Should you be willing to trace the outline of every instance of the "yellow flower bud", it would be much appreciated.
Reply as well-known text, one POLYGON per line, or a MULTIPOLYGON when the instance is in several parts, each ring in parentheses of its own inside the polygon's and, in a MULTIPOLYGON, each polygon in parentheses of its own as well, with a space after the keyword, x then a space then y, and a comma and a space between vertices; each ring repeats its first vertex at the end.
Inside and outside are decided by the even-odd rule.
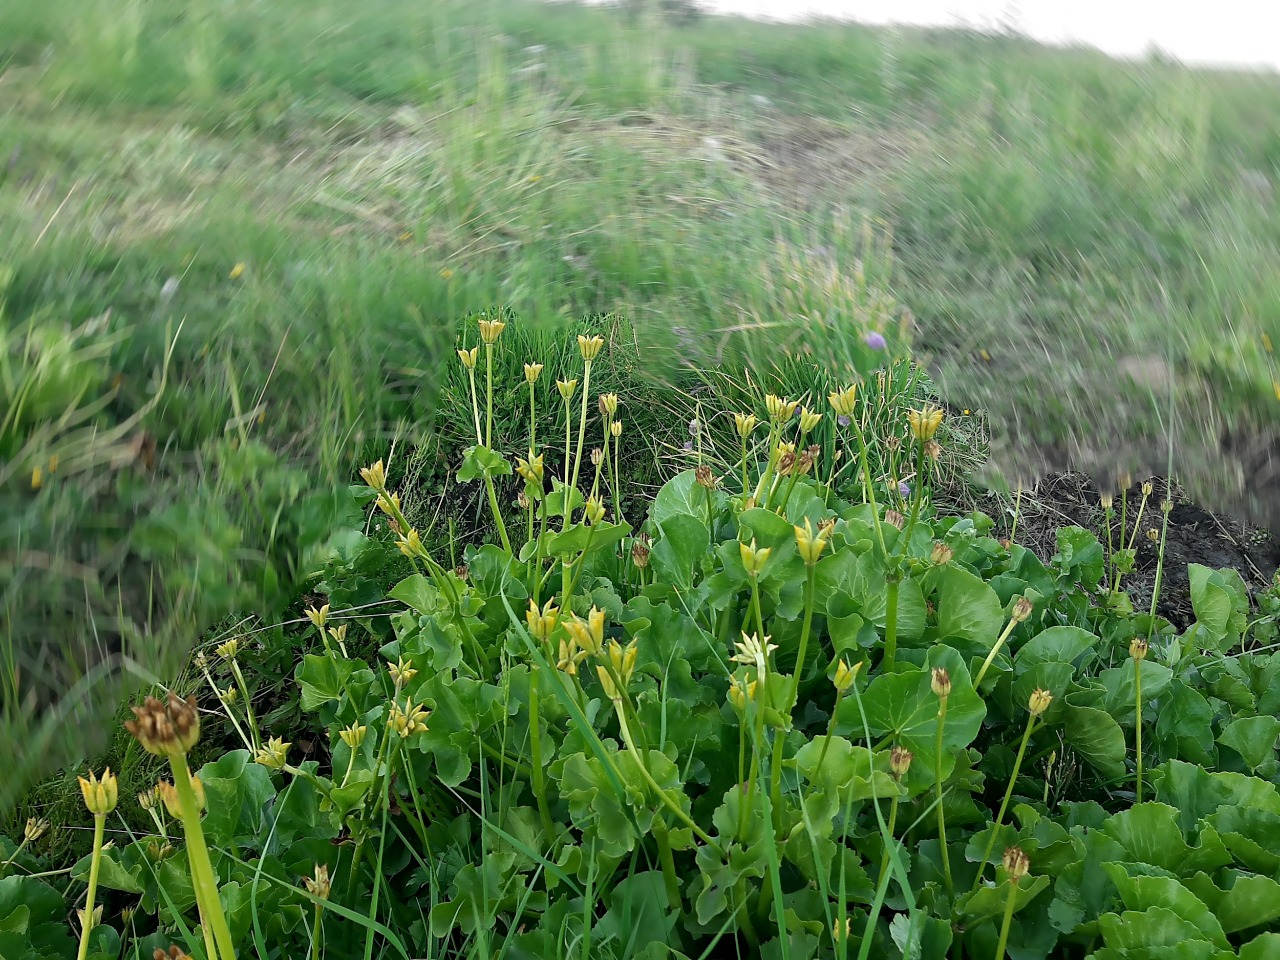
POLYGON ((545 474, 544 455, 534 455, 534 451, 530 450, 528 458, 517 458, 516 471, 518 475, 528 483, 541 488, 544 481, 545 474))
POLYGON ((32 843, 38 840, 49 829, 49 821, 45 819, 32 817, 27 819, 24 830, 24 842, 32 843))
POLYGON ((734 419, 736 432, 741 439, 747 439, 759 423, 758 418, 750 414, 734 413, 734 419))
POLYGON ((590 525, 595 525, 600 523, 603 519, 605 515, 605 509, 602 503, 598 497, 591 497, 586 502, 583 509, 583 516, 585 521, 590 525))
POLYGON ((1135 637, 1131 642, 1129 646, 1129 652, 1131 657, 1136 661, 1140 662, 1146 659, 1149 651, 1149 646, 1147 641, 1143 638, 1135 637))
POLYGON ((330 608, 330 604, 326 603, 319 608, 311 607, 306 609, 305 613, 309 620, 318 628, 323 629, 326 623, 330 608))
POLYGON ((542 363, 526 363, 524 366, 524 376, 527 383, 531 385, 536 383, 544 367, 542 363))
POLYGON ((919 410, 913 409, 908 412, 908 421, 913 436, 922 443, 932 440, 938 430, 943 418, 943 412, 939 407, 929 406, 919 410))
POLYGON ((397 690, 410 682, 416 675, 418 671, 402 656, 394 663, 388 663, 388 671, 397 690))
POLYGON ((623 421, 621 420, 614 420, 610 425, 610 432, 613 438, 618 438, 622 435, 623 421))
POLYGON ((221 702, 228 706, 234 705, 239 700, 239 689, 234 686, 229 686, 224 689, 218 691, 218 695, 221 702))
POLYGON ((559 654, 556 665, 557 669, 571 676, 577 676, 577 665, 588 655, 586 651, 579 648, 575 640, 571 637, 567 639, 562 639, 559 643, 559 654))
POLYGON ((931 554, 931 562, 937 565, 945 565, 953 559, 954 553, 952 549, 944 543, 939 542, 934 545, 931 554))
POLYGON ((238 651, 239 637, 232 637, 232 638, 217 646, 215 651, 219 657, 226 661, 230 661, 237 656, 238 651))
POLYGON ((1010 615, 1010 619, 1016 623, 1021 623, 1026 621, 1031 615, 1034 609, 1032 602, 1026 596, 1022 596, 1015 602, 1010 615))
POLYGON ((814 534, 810 521, 806 517, 803 527, 797 526, 793 527, 799 554, 807 566, 813 566, 817 562, 828 542, 826 537, 820 530, 818 534, 814 534))
MULTIPOLYGON (((182 819, 182 809, 179 795, 175 786, 171 781, 162 780, 157 783, 156 790, 170 816, 176 819, 182 819)), ((197 808, 196 814, 203 812, 207 805, 206 793, 202 782, 198 776, 191 776, 190 781, 197 808)))
POLYGON ((587 337, 583 335, 578 335, 577 340, 581 355, 584 361, 590 362, 596 358, 602 350, 604 343, 603 337, 597 336, 587 337))
POLYGON ((430 712, 423 707, 409 703, 405 709, 401 708, 397 702, 392 701, 388 715, 388 728, 394 731, 403 739, 418 733, 429 730, 425 722, 430 712))
POLYGON ((397 542, 397 546, 400 552, 405 556, 409 558, 421 557, 425 555, 425 549, 420 539, 420 535, 416 529, 411 529, 407 535, 401 537, 397 542))
POLYGON ((384 492, 375 501, 377 508, 386 515, 394 518, 401 509, 401 502, 397 492, 384 492))
POLYGON ((1148 480, 1141 485, 1141 492, 1143 497, 1150 497, 1153 492, 1153 483, 1148 480))
POLYGON ((800 415, 800 430, 802 434, 806 434, 812 430, 822 420, 822 414, 808 410, 807 408, 802 408, 800 415))
POLYGON ((552 600, 548 600, 540 610, 531 599, 526 614, 526 621, 530 635, 540 641, 546 641, 558 620, 560 611, 558 607, 554 606, 552 600))
POLYGON ((557 389, 566 403, 572 400, 578 384, 578 380, 575 378, 567 380, 558 380, 556 383, 557 389))
POLYGON ((756 701, 758 682, 754 680, 748 681, 744 678, 736 678, 731 683, 728 693, 731 704, 739 711, 745 711, 746 703, 756 701))
POLYGON ((839 693, 845 693, 854 683, 862 665, 861 661, 855 663, 851 669, 842 658, 837 664, 833 684, 839 693))
POLYGON ((612 417, 616 414, 618 405, 618 397, 616 393, 600 394, 599 401, 602 411, 612 417))
POLYGON ((471 371, 475 369, 478 357, 479 347, 477 346, 470 350, 458 349, 457 354, 463 366, 466 370, 471 371))
POLYGON ((771 555, 771 548, 757 548, 754 538, 750 544, 740 543, 740 558, 749 577, 757 578, 771 555))

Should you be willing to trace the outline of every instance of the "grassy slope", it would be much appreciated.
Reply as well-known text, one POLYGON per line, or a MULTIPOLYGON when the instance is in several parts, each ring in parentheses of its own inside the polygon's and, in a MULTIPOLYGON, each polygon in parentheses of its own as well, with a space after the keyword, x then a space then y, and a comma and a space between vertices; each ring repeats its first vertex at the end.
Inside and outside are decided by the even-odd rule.
POLYGON ((181 320, 170 385, 147 420, 180 463, 246 421, 267 444, 341 479, 369 445, 421 431, 430 412, 437 361, 452 352, 450 321, 475 305, 504 301, 548 335, 587 311, 615 310, 633 318, 648 374, 688 358, 702 365, 769 358, 779 342, 856 366, 859 334, 894 317, 885 288, 917 315, 916 344, 956 404, 987 410, 1018 464, 1132 460, 1136 469, 1164 463, 1163 425, 1176 409, 1183 441, 1179 468, 1226 503, 1248 506, 1243 457, 1222 465, 1217 440, 1228 421, 1252 440, 1276 424, 1275 366, 1262 334, 1280 343, 1280 234, 1271 184, 1280 172, 1280 83, 1273 77, 1194 73, 1166 64, 1119 65, 1087 51, 1049 51, 1015 38, 828 25, 783 27, 720 19, 677 31, 603 10, 525 2, 415 2, 301 3, 56 0, 1 7, 0 262, 12 271, 5 307, 11 325, 43 312, 78 324, 111 308, 122 410, 136 409, 152 394, 166 340, 181 320), (1127 385, 1120 368, 1135 370, 1154 390, 1127 385))

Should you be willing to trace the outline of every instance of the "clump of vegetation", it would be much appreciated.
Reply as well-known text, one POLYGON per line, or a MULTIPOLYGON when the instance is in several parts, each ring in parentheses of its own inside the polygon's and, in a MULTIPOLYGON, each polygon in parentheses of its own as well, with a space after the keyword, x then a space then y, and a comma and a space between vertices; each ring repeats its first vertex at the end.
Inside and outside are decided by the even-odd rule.
POLYGON ((633 526, 618 511, 627 490, 628 396, 597 389, 606 340, 586 331, 556 363, 518 356, 529 424, 516 452, 495 447, 492 408, 509 320, 484 315, 458 358, 468 385, 471 438, 455 478, 480 490, 490 512, 490 541, 433 546, 404 511, 393 463, 366 466, 351 496, 383 518, 352 531, 329 557, 301 633, 260 642, 236 634, 198 657, 192 684, 209 711, 198 725, 194 699, 148 700, 129 727, 143 747, 168 759, 175 781, 136 799, 151 826, 131 826, 111 773, 83 784, 96 841, 62 890, 50 885, 35 820, 20 843, 0 840, 0 945, 15 956, 70 956, 68 913, 83 902, 81 956, 307 954, 313 955, 694 957, 728 949, 775 957, 1017 956, 1149 957, 1173 947, 1198 957, 1265 957, 1280 943, 1280 884, 1276 880, 1278 655, 1259 645, 1275 635, 1275 598, 1254 619, 1238 574, 1191 569, 1195 622, 1183 630, 1124 601, 1129 548, 1151 499, 1110 506, 1110 548, 1081 527, 1060 530, 1057 553, 1045 563, 978 514, 943 516, 934 505, 945 413, 926 402, 888 424, 858 381, 804 400, 769 393, 733 418, 738 456, 698 463, 662 484, 633 526), (302 644, 289 691, 256 686, 256 667, 302 644), (196 739, 227 738, 229 750, 187 773, 196 739), (101 836, 113 813, 123 829, 108 850, 101 836), (560 430, 539 427, 546 408, 562 410, 560 430))

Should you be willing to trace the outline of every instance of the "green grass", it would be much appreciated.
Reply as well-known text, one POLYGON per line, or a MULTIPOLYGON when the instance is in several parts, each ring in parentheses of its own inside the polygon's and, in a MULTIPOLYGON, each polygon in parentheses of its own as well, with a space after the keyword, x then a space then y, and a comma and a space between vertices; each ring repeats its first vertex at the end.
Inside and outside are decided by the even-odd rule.
MULTIPOLYGON (((91 381, 110 424, 147 409, 141 429, 158 440, 155 472, 99 464, 90 476, 57 479, 33 497, 27 479, 58 439, 32 447, 6 483, 6 555, 79 537, 68 557, 93 571, 89 601, 81 577, 21 566, 4 598, 10 652, 41 631, 40 657, 83 646, 108 621, 134 653, 184 647, 211 619, 299 588, 324 510, 302 492, 345 484, 354 463, 391 447, 424 448, 457 430, 456 390, 435 419, 458 316, 493 302, 514 308, 540 350, 589 313, 628 318, 636 430, 657 424, 650 410, 696 407, 708 390, 700 371, 765 369, 785 351, 812 355, 840 375, 867 367, 861 334, 884 328, 895 350, 913 344, 945 397, 988 416, 1010 462, 1029 466, 1133 460, 1135 470, 1167 463, 1166 428, 1175 420, 1183 479, 1221 504, 1260 511, 1280 500, 1274 487, 1248 488, 1248 462, 1218 449, 1224 424, 1264 441, 1277 424, 1276 364, 1262 337, 1280 344, 1274 183, 1280 176, 1280 83, 1275 76, 1192 72, 1164 63, 1119 64, 1087 50, 1051 51, 1017 38, 954 32, 706 20, 681 29, 604 9, 528 2, 342 3, 54 2, 1 8, 0 253, 8 327, 80 325, 98 317, 115 339, 91 381), (1175 396, 1128 384, 1119 371, 1138 361, 1170 372, 1175 396), (253 496, 255 442, 281 459, 275 484, 253 496), (94 497, 120 497, 127 507, 103 513, 94 497), (210 589, 233 557, 227 590, 210 589)), ((103 658, 77 656, 37 692, 40 705, 103 658)), ((6 719, 26 717, 37 658, 5 696, 6 719)), ((678 450, 683 437, 654 435, 655 461, 678 450)))

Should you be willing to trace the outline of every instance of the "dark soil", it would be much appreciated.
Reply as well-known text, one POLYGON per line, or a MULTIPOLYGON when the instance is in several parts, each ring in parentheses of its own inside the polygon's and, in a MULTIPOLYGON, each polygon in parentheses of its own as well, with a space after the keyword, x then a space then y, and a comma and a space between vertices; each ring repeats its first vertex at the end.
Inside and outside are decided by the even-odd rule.
MULTIPOLYGON (((1217 569, 1229 567, 1238 571, 1252 591, 1270 586, 1280 567, 1280 538, 1262 528, 1236 519, 1211 513, 1184 498, 1176 486, 1172 490, 1163 579, 1156 611, 1181 630, 1194 620, 1189 593, 1187 566, 1194 563, 1217 569)), ((1056 533, 1063 525, 1077 525, 1092 530, 1105 545, 1107 540, 1104 514, 1094 482, 1081 473, 1062 473, 1043 478, 1022 494, 1016 538, 1046 562, 1056 551, 1056 533)), ((1134 546, 1137 552, 1136 567, 1122 582, 1137 610, 1149 607, 1158 558, 1158 537, 1162 520, 1159 503, 1169 495, 1166 481, 1153 479, 1154 490, 1139 521, 1134 546)), ((1141 482, 1135 482, 1126 492, 1128 507, 1128 530, 1132 532, 1135 515, 1142 500, 1141 482)), ((978 505, 992 516, 1004 515, 1006 503, 978 505)), ((1122 498, 1118 492, 1113 498, 1117 517, 1112 533, 1119 546, 1118 519, 1122 498)))

